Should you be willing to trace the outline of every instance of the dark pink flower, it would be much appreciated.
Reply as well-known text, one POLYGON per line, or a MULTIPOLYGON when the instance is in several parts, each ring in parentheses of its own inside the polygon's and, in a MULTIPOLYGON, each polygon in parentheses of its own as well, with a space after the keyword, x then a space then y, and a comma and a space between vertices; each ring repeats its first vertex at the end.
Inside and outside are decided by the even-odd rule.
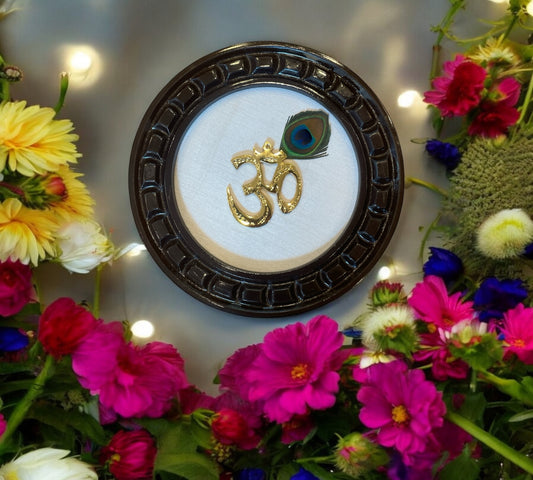
POLYGON ((454 61, 449 61, 444 63, 443 68, 445 75, 434 79, 432 83, 433 90, 425 92, 424 101, 439 108, 442 116, 448 117, 465 115, 479 104, 487 73, 484 68, 471 61, 466 59, 461 55, 457 55, 454 61))
POLYGON ((98 322, 90 312, 85 308, 75 303, 71 298, 64 297, 56 300, 49 305, 44 311, 39 320, 38 339, 43 344, 44 350, 55 358, 61 358, 62 356, 72 354, 85 337, 95 328, 98 322))
POLYGON ((434 326, 449 330, 456 324, 463 320, 472 318, 474 313, 473 308, 473 303, 469 301, 463 302, 459 292, 449 296, 443 279, 433 275, 428 275, 414 287, 408 302, 415 311, 417 318, 434 326))
POLYGON ((138 417, 159 417, 169 409, 172 399, 176 398, 180 389, 186 388, 188 384, 184 370, 184 363, 182 358, 173 346, 160 342, 153 342, 143 346, 125 342, 121 334, 122 326, 117 321, 109 324, 102 324, 90 334, 72 355, 72 364, 82 386, 90 390, 92 394, 98 394, 102 405, 125 418, 138 417))
POLYGON ((234 392, 244 399, 248 400, 249 383, 242 381, 246 371, 257 357, 261 351, 261 345, 255 344, 237 350, 227 359, 225 364, 220 370, 218 374, 220 381, 220 387, 222 391, 230 391, 234 392))
POLYGON ((513 353, 523 362, 529 365, 533 365, 533 308, 527 307, 520 303, 514 308, 504 313, 503 324, 501 331, 504 337, 505 351, 506 357, 513 353))
POLYGON ((7 426, 7 422, 5 419, 4 415, 0 413, 0 439, 1 437, 5 431, 7 426))
POLYGON ((191 385, 186 388, 180 390, 178 394, 180 409, 183 414, 190 414, 199 408, 213 410, 214 406, 215 398, 205 393, 200 391, 195 386, 191 385))
POLYGON ((431 432, 443 425, 443 417, 446 412, 446 408, 442 399, 442 393, 438 391, 433 383, 426 380, 423 371, 416 369, 409 369, 402 361, 395 361, 390 363, 373 365, 367 368, 367 381, 361 387, 356 397, 363 405, 359 415, 361 422, 369 428, 378 429, 376 438, 378 443, 386 447, 395 447, 403 456, 405 461, 411 455, 425 452, 431 432))
POLYGON ((442 329, 437 329, 434 333, 420 334, 420 349, 412 355, 416 361, 423 363, 431 363, 431 372, 433 377, 438 381, 443 381, 449 378, 463 379, 467 377, 469 370, 468 364, 464 361, 453 356, 449 350, 448 339, 446 338, 442 329))
POLYGON ((468 129, 468 134, 474 136, 478 135, 489 138, 494 138, 507 133, 508 128, 516 123, 520 115, 517 109, 506 105, 502 102, 493 102, 487 101, 480 104, 479 112, 474 117, 468 129))
POLYGON ((0 316, 7 317, 17 313, 30 301, 35 299, 35 293, 32 282, 32 271, 30 266, 25 265, 18 261, 14 262, 9 260, 0 263, 0 316))
POLYGON ((305 439, 314 427, 315 425, 313 421, 309 415, 294 415, 291 420, 282 424, 282 431, 281 442, 287 445, 297 441, 301 441, 305 439))
POLYGON ((248 396, 250 401, 264 402, 264 412, 269 419, 278 423, 288 422, 294 415, 305 415, 309 409, 322 410, 334 405, 339 386, 339 372, 343 358, 338 353, 343 341, 343 335, 339 332, 337 322, 325 316, 316 316, 306 324, 297 323, 273 330, 266 335, 259 354, 245 372, 245 379, 249 384, 248 396))
POLYGON ((100 458, 100 463, 109 465, 109 470, 117 480, 151 480, 153 477, 154 464, 157 451, 154 440, 146 430, 127 431, 121 430, 114 435, 107 446, 103 447, 100 458))
POLYGON ((215 436, 222 444, 230 445, 234 444, 243 449, 248 450, 256 447, 261 439, 260 432, 263 426, 262 411, 258 410, 256 405, 244 400, 233 392, 225 392, 214 400, 212 408, 216 412, 212 424, 212 429, 215 436))

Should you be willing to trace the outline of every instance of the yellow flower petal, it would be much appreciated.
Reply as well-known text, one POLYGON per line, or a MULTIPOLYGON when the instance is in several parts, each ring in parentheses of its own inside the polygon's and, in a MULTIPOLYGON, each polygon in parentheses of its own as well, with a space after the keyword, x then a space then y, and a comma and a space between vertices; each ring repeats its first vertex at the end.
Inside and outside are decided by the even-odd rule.
POLYGON ((77 135, 72 133, 73 127, 71 120, 54 120, 55 112, 52 108, 42 108, 38 106, 32 106, 26 107, 26 101, 19 102, 8 102, 0 106, 0 170, 4 169, 7 165, 12 171, 16 171, 26 176, 31 176, 35 174, 42 174, 52 171, 57 171, 60 166, 77 162, 77 158, 81 156, 77 151, 74 142, 78 139, 77 135))

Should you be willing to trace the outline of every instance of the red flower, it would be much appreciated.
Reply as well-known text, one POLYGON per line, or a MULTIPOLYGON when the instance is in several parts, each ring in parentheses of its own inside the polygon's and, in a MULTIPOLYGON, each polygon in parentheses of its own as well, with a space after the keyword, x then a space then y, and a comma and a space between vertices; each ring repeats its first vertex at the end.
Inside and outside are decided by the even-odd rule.
POLYGON ((83 307, 75 303, 71 298, 63 297, 55 301, 48 306, 42 314, 39 321, 39 328, 38 339, 43 344, 45 351, 54 357, 59 358, 73 353, 81 342, 97 325, 97 321, 91 313, 83 307))
POLYGON ((515 108, 508 106, 503 102, 492 102, 488 101, 481 104, 479 113, 475 116, 468 130, 468 134, 473 136, 477 135, 490 138, 494 138, 506 134, 508 128, 516 123, 520 114, 515 108))
POLYGON ((100 458, 100 463, 109 463, 109 470, 117 480, 151 480, 153 477, 153 471, 155 458, 157 451, 154 440, 146 430, 128 431, 121 430, 113 436, 109 444, 103 448, 100 458))
POLYGON ((4 262, 0 263, 0 315, 4 317, 16 314, 35 296, 31 279, 32 275, 31 267, 23 264, 18 261, 14 262, 9 259, 4 262))
POLYGON ((445 75, 434 79, 432 85, 434 89, 425 93, 424 102, 435 105, 440 109, 442 116, 448 117, 465 115, 479 104, 481 99, 481 94, 487 74, 484 68, 471 61, 466 60, 464 56, 458 55, 454 61, 445 62, 443 66, 445 75))
POLYGON ((211 426, 215 438, 221 443, 225 445, 239 444, 246 439, 248 431, 248 425, 244 417, 238 412, 232 409, 227 408, 223 408, 214 415, 212 419, 211 426))

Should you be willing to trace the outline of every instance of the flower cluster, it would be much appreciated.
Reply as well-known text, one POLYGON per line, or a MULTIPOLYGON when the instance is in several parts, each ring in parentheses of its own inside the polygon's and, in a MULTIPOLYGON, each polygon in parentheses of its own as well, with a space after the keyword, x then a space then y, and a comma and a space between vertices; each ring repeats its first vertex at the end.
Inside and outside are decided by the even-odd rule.
POLYGON ((439 32, 439 39, 435 45, 431 87, 423 96, 433 112, 436 137, 425 141, 425 147, 429 155, 446 166, 450 179, 449 191, 438 190, 444 196, 438 224, 446 247, 464 259, 470 273, 479 280, 487 276, 515 276, 524 272, 524 263, 533 248, 533 182, 531 138, 533 124, 531 101, 533 81, 531 60, 533 52, 528 40, 533 25, 527 10, 528 1, 514 0, 510 2, 506 16, 493 24, 486 34, 471 40, 459 40, 451 31, 455 15, 467 5, 464 0, 452 0, 449 15, 434 29, 439 32), (447 37, 463 46, 465 50, 444 63, 439 73, 441 46, 440 41, 447 37))
MULTIPOLYGON (((14 77, 6 75, 0 78, 2 85, 2 102, 0 106, 0 238, 1 245, 0 260, 36 265, 45 260, 59 261, 64 267, 73 272, 86 273, 98 265, 112 259, 115 249, 94 218, 93 207, 94 202, 77 172, 72 169, 80 156, 74 142, 78 139, 71 120, 57 118, 62 102, 55 109, 33 105, 29 106, 25 101, 9 101, 9 85, 14 77)), ((64 75, 61 80, 63 97, 68 85, 68 76, 64 75)), ((0 70, 4 72, 15 67, 7 65, 0 57, 0 70)))

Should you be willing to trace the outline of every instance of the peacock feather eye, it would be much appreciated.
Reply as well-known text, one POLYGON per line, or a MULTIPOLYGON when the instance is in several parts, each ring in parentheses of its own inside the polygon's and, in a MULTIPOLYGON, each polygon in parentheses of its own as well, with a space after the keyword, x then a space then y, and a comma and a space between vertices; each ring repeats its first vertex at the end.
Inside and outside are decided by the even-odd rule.
POLYGON ((326 150, 330 139, 331 131, 328 114, 320 110, 309 110, 300 112, 288 118, 280 144, 280 149, 285 152, 288 158, 301 159, 317 158, 327 154, 326 150))

